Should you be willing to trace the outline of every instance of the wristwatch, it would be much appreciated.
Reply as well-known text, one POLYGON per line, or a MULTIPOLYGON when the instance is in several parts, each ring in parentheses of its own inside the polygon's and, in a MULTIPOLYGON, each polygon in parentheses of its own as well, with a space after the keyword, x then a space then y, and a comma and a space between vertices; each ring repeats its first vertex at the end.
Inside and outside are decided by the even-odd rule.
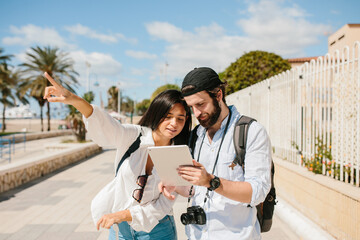
POLYGON ((216 176, 214 176, 214 178, 210 180, 210 188, 209 186, 208 190, 212 191, 216 189, 220 186, 220 179, 216 176))

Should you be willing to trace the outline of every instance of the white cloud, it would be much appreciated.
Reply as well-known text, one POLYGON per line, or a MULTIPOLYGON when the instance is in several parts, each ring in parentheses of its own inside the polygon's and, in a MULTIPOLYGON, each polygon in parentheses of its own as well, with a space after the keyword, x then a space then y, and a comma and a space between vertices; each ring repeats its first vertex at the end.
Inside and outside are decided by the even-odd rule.
POLYGON ((15 58, 21 63, 23 63, 27 61, 27 57, 26 52, 22 52, 18 54, 15 54, 15 58))
POLYGON ((62 48, 68 49, 72 49, 76 46, 66 43, 65 41, 54 28, 44 28, 30 24, 21 27, 10 26, 10 31, 14 36, 10 37, 6 37, 2 39, 2 43, 6 45, 14 45, 31 46, 35 44, 40 45, 47 45, 62 48))
POLYGON ((91 82, 91 86, 97 81, 105 81, 109 83, 113 82, 119 78, 122 70, 122 64, 116 60, 110 55, 102 53, 97 52, 87 53, 81 50, 70 52, 69 56, 75 61, 74 67, 75 69, 80 75, 82 79, 79 79, 80 83, 83 87, 87 87, 87 71, 89 71, 89 78, 91 82), (91 65, 88 69, 86 65, 86 61, 91 65))
POLYGON ((97 52, 87 53, 83 51, 79 50, 80 51, 76 51, 70 52, 70 56, 75 62, 77 69, 85 70, 86 68, 86 62, 90 63, 90 71, 99 75, 104 75, 108 76, 117 75, 121 73, 122 65, 121 63, 114 59, 111 55, 97 52))
POLYGON ((137 44, 138 40, 135 38, 133 38, 127 37, 120 33, 116 33, 115 35, 117 38, 127 42, 131 44, 137 44))
POLYGON ((137 40, 133 38, 128 38, 124 36, 125 35, 119 33, 113 34, 103 34, 96 32, 96 31, 89 28, 80 24, 75 24, 77 25, 70 26, 66 26, 65 29, 69 32, 75 35, 79 35, 87 37, 92 39, 96 39, 102 42, 107 43, 116 43, 120 40, 123 40, 132 43, 137 43, 137 40))
POLYGON ((194 33, 184 31, 168 23, 162 23, 156 22, 152 23, 146 24, 147 30, 151 36, 167 41, 168 44, 163 55, 164 60, 157 63, 156 62, 154 74, 159 74, 158 78, 164 79, 166 74, 166 79, 180 78, 184 77, 187 72, 197 66, 208 66, 213 68, 218 71, 223 70, 230 62, 234 60, 243 53, 242 47, 246 41, 245 37, 237 36, 227 36, 224 29, 216 23, 212 23, 211 25, 199 27, 194 30, 194 33), (164 64, 165 60, 169 63, 165 74, 164 64))
POLYGON ((125 53, 127 54, 125 55, 132 57, 136 59, 156 59, 157 57, 157 55, 155 54, 151 54, 146 52, 140 51, 127 50, 125 53))
POLYGON ((305 47, 319 43, 319 37, 330 30, 330 26, 310 22, 305 18, 309 15, 305 11, 296 5, 289 7, 281 5, 283 2, 279 1, 262 0, 256 3, 252 2, 248 8, 249 16, 241 19, 237 22, 247 36, 251 41, 251 48, 264 50, 274 52, 285 57, 303 56, 305 47))
POLYGON ((132 75, 138 76, 142 76, 149 73, 149 70, 147 69, 131 68, 130 71, 132 75))
POLYGON ((165 40, 167 43, 163 56, 164 60, 156 63, 154 72, 157 74, 163 70, 164 66, 163 62, 166 61, 170 64, 167 69, 167 74, 169 79, 182 78, 193 68, 199 66, 209 66, 219 72, 223 70, 238 58, 246 52, 254 50, 262 50, 276 53, 284 57, 295 57, 304 56, 306 47, 317 44, 320 37, 331 28, 326 25, 311 22, 307 20, 308 15, 307 12, 296 5, 289 6, 285 6, 286 1, 279 1, 261 0, 257 2, 249 1, 248 4, 247 15, 243 13, 239 14, 240 19, 236 22, 244 33, 229 35, 224 28, 216 23, 195 28, 193 32, 186 31, 178 27, 166 22, 152 22, 145 25, 148 32, 155 39, 165 40))
POLYGON ((118 83, 120 83, 120 88, 123 89, 132 89, 130 88, 135 89, 133 88, 137 89, 144 86, 144 84, 140 82, 136 79, 128 79, 126 80, 122 80, 118 83))
POLYGON ((80 24, 76 24, 78 25, 69 26, 65 27, 66 30, 73 34, 80 35, 99 40, 102 42, 109 43, 113 43, 117 42, 117 38, 113 36, 110 35, 100 34, 93 30, 87 27, 80 24))
POLYGON ((164 40, 170 42, 184 41, 188 40, 191 36, 191 34, 186 32, 179 28, 169 23, 165 22, 153 22, 145 24, 145 26, 150 35, 156 38, 164 40))

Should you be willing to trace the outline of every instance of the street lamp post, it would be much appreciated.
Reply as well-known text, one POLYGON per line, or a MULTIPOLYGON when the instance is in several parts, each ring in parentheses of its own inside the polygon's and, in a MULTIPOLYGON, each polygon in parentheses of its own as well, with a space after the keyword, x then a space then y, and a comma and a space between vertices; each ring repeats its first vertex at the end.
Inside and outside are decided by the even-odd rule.
POLYGON ((135 116, 136 116, 136 93, 134 93, 133 107, 133 111, 135 116))
POLYGON ((99 95, 100 105, 101 109, 104 109, 103 102, 102 103, 102 98, 101 89, 99 87, 100 85, 98 81, 97 80, 97 74, 96 76, 96 83, 95 81, 94 86, 97 88, 95 89, 99 89, 99 95))
POLYGON ((121 114, 120 112, 121 110, 121 96, 120 85, 120 81, 118 84, 118 113, 121 114))
POLYGON ((85 61, 85 62, 87 69, 87 92, 91 91, 90 90, 90 70, 91 64, 89 62, 85 61))

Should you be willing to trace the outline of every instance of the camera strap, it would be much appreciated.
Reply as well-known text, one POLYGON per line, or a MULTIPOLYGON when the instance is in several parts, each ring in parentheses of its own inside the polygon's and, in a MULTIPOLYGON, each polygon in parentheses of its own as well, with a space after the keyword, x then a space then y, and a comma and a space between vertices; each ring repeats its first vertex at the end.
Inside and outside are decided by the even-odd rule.
MULTIPOLYGON (((216 159, 213 168, 212 173, 213 175, 218 161, 219 155, 222 145, 223 142, 228 129, 228 127, 230 123, 232 113, 230 109, 229 110, 228 119, 223 133, 222 137, 217 153, 216 159)), ((206 134, 206 131, 203 137, 199 150, 197 160, 197 162, 199 162, 201 150, 203 145, 206 134)), ((189 202, 190 202, 193 189, 193 185, 192 185, 189 191, 188 204, 189 207, 189 202)), ((208 197, 209 198, 209 189, 207 189, 206 195, 204 199, 204 205, 206 202, 208 197)))

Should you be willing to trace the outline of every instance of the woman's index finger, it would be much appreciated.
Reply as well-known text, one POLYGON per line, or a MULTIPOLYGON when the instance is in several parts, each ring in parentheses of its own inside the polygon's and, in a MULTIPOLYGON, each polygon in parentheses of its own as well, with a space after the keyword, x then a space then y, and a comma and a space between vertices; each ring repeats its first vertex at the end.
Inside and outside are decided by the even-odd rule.
POLYGON ((46 72, 44 72, 44 77, 48 79, 49 81, 53 86, 60 87, 60 85, 46 72))

